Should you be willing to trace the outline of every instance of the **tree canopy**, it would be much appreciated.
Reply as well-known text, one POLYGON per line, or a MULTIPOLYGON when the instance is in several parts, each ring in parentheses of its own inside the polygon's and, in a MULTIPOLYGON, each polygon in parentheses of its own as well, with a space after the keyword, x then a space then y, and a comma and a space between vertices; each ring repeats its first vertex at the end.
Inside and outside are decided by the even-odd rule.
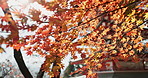
MULTIPOLYGON (((111 60, 118 61, 119 58, 126 61, 130 59, 134 62, 138 62, 140 57, 138 55, 143 49, 144 44, 140 43, 144 38, 141 35, 141 30, 147 26, 148 18, 148 0, 53 0, 49 2, 45 0, 35 0, 31 2, 37 2, 47 10, 55 13, 50 16, 43 16, 39 10, 32 9, 29 11, 29 15, 19 12, 8 10, 9 8, 6 3, 6 0, 1 0, 4 1, 1 6, 5 14, 5 15, 0 17, 1 18, 0 27, 2 32, 6 31, 11 34, 6 38, 0 36, 0 44, 5 44, 9 47, 13 47, 14 49, 19 50, 22 46, 26 50, 28 55, 32 55, 35 52, 46 58, 42 67, 44 71, 49 73, 50 77, 58 78, 60 73, 60 69, 64 67, 62 60, 70 53, 73 59, 77 59, 79 53, 84 62, 85 66, 77 71, 82 71, 88 69, 87 74, 87 78, 95 76, 94 70, 98 70, 104 65, 103 63, 107 60, 111 60), (28 35, 24 37, 19 37, 19 31, 22 30, 35 31, 35 35, 28 35), (15 14, 19 20, 13 20, 11 13, 15 14), (29 20, 37 23, 32 25, 28 24, 29 20)), ((148 45, 146 43, 146 48, 148 45)))

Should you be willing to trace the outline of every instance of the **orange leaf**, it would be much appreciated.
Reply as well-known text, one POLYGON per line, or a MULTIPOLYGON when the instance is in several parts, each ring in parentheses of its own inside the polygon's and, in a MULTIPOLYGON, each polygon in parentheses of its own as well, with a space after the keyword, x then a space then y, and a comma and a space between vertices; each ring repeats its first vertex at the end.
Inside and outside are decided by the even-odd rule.
POLYGON ((33 10, 30 11, 30 13, 32 16, 32 20, 37 21, 41 20, 40 19, 40 17, 39 17, 41 13, 41 12, 33 9, 33 10))
POLYGON ((3 48, 0 47, 0 53, 5 52, 3 48))
POLYGON ((44 30, 43 32, 42 30, 42 35, 44 35, 49 34, 49 30, 44 30))
POLYGON ((102 64, 100 63, 96 65, 98 66, 96 67, 101 68, 102 66, 102 64))
POLYGON ((126 42, 126 38, 122 38, 121 42, 126 42))
POLYGON ((135 52, 132 50, 130 51, 129 52, 130 55, 134 55, 135 52))
POLYGON ((63 25, 62 27, 62 31, 67 31, 67 26, 63 25))
POLYGON ((138 56, 133 56, 132 61, 136 63, 140 61, 140 57, 139 59, 138 56))
POLYGON ((146 43, 146 47, 148 48, 148 43, 146 43))
POLYGON ((19 44, 14 44, 13 47, 15 49, 18 51, 21 47, 23 45, 19 44))

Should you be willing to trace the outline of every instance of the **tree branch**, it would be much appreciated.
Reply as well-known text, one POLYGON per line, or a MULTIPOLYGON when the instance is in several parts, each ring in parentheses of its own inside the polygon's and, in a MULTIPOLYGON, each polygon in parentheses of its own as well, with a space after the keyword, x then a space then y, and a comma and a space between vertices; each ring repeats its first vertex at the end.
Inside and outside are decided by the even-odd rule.
POLYGON ((103 18, 98 24, 94 30, 89 33, 83 36, 84 37, 88 36, 89 35, 95 30, 99 28, 97 27, 100 27, 105 20, 103 18))
MULTIPOLYGON (((58 69, 58 73, 59 72, 57 75, 53 75, 55 76, 50 78, 60 78, 61 70, 62 69, 58 69)), ((59 66, 55 63, 57 62, 54 62, 52 68, 55 66, 59 66)), ((52 71, 53 71, 53 70, 52 69, 52 71)))
POLYGON ((18 50, 14 49, 14 57, 16 61, 21 72, 24 76, 26 78, 33 78, 27 67, 28 66, 26 66, 24 61, 20 50, 16 51, 18 50))
MULTIPOLYGON (((16 61, 21 72, 25 78, 33 78, 26 65, 25 64, 23 57, 19 48, 18 52, 15 48, 14 50, 14 57, 16 61)), ((2 9, 5 15, 7 15, 5 14, 11 15, 10 11, 9 8, 4 8, 6 9, 2 9)), ((12 19, 13 22, 14 20, 12 17, 12 16, 9 18, 12 19)), ((8 22, 9 24, 13 26, 11 22, 8 22)), ((11 33, 13 34, 12 31, 11 33)))
POLYGON ((122 37, 123 38, 126 34, 135 29, 139 27, 145 23, 148 22, 148 20, 144 20, 146 21, 142 21, 144 22, 136 26, 130 30, 124 33, 122 37))
POLYGON ((114 12, 120 9, 125 8, 129 6, 138 2, 139 2, 141 1, 137 1, 130 3, 124 6, 114 10, 105 12, 91 19, 86 22, 76 25, 78 26, 73 27, 68 30, 69 31, 73 29, 82 25, 86 24, 91 21, 98 18, 99 17, 111 12, 114 12))
POLYGON ((43 76, 45 71, 43 71, 43 67, 42 69, 44 62, 41 66, 39 71, 37 75, 37 78, 43 78, 43 76))

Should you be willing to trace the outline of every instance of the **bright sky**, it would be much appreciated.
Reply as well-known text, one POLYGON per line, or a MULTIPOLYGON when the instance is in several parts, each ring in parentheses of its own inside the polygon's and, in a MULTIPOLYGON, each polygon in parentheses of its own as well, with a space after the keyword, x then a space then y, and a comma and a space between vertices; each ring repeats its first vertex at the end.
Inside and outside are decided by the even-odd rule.
MULTIPOLYGON (((43 13, 41 14, 48 15, 54 14, 52 12, 48 11, 44 8, 42 8, 44 7, 40 5, 36 2, 32 3, 33 0, 9 0, 8 3, 11 8, 11 6, 14 7, 16 9, 18 9, 22 11, 27 13, 29 10, 29 8, 33 8, 41 11, 43 13)), ((50 0, 45 0, 48 1, 50 0)))

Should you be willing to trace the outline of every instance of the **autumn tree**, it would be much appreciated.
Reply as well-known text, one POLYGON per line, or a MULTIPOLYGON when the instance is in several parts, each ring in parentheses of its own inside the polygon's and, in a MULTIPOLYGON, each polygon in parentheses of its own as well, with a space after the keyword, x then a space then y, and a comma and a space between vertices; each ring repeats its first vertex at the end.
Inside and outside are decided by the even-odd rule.
MULTIPOLYGON (((141 30, 147 25, 148 19, 148 12, 147 5, 148 1, 144 0, 53 0, 49 2, 45 0, 35 0, 32 2, 36 1, 45 8, 45 9, 55 13, 51 16, 46 16, 40 18, 41 12, 36 10, 30 10, 30 17, 27 17, 27 15, 21 16, 24 14, 19 13, 18 17, 22 19, 15 21, 4 11, 6 15, 0 19, 6 19, 2 21, 8 22, 7 31, 11 32, 11 35, 6 39, 1 40, 1 44, 5 44, 10 45, 15 49, 13 50, 20 52, 20 48, 23 47, 28 52, 26 53, 30 55, 35 52, 46 58, 42 67, 42 71, 47 71, 51 78, 59 78, 60 76, 61 70, 64 66, 62 60, 70 53, 73 59, 77 59, 78 56, 75 54, 80 54, 80 55, 84 61, 85 66, 75 72, 86 70, 87 68, 87 78, 95 76, 94 70, 98 70, 106 65, 103 63, 107 60, 119 61, 117 59, 121 59, 126 61, 130 59, 134 62, 139 62, 139 55, 143 49, 143 44, 139 42, 143 40, 141 36, 141 30), (30 29, 36 31, 35 35, 29 35, 23 38, 18 37, 18 33, 19 27, 22 29, 30 29), (26 26, 29 28, 24 28, 27 24, 26 20, 22 22, 26 17, 37 23, 35 28, 31 26, 26 26), (16 24, 21 20, 22 24, 16 24), (44 24, 41 26, 39 25, 44 24)), ((1 23, 1 28, 6 31, 5 24, 1 23)))
MULTIPOLYGON (((20 48, 25 45, 26 42, 24 38, 19 36, 19 31, 22 30, 29 30, 33 31, 37 28, 36 27, 35 25, 24 24, 25 22, 24 23, 25 16, 24 18, 23 14, 19 15, 20 13, 17 12, 19 11, 15 11, 15 14, 20 16, 18 17, 22 19, 20 21, 16 20, 14 20, 14 18, 12 14, 13 12, 11 11, 9 6, 8 5, 7 0, 1 0, 0 3, 1 3, 0 7, 1 7, 4 13, 4 14, 5 15, 0 17, 1 19, 0 18, 1 23, 0 26, 2 33, 4 32, 9 34, 6 38, 2 36, 0 36, 0 44, 6 44, 7 47, 13 47, 14 53, 14 57, 17 63, 20 70, 24 76, 26 78, 33 78, 33 76, 32 76, 24 62, 22 54, 20 48)), ((43 72, 41 68, 40 70, 37 77, 40 78, 44 77, 43 76, 44 70, 43 72)), ((1 46, 0 48, 0 52, 4 51, 4 50, 1 46)))

